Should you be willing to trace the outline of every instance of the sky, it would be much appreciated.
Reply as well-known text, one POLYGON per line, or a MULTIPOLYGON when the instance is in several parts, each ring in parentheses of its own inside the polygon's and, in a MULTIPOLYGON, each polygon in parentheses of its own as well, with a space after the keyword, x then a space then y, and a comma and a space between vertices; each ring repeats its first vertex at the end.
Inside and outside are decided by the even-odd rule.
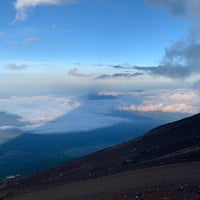
MULTIPOLYGON (((73 125, 72 120, 84 113, 84 119, 96 119, 94 128, 103 123, 107 126, 126 120, 120 117, 104 116, 114 111, 145 113, 153 112, 194 114, 200 111, 198 104, 200 97, 199 93, 200 85, 200 0, 68 0, 1 0, 0 7, 0 112, 9 114, 10 118, 18 120, 24 128, 37 127, 65 115, 64 121, 68 120, 72 130, 77 124, 73 125), (110 100, 106 108, 105 99, 98 102, 87 99, 85 95, 90 93, 98 94, 98 99, 101 95, 115 98, 110 100)), ((1 125, 0 130, 16 126, 16 123, 1 125)), ((82 130, 87 130, 90 124, 87 120, 82 130)), ((62 131, 66 130, 66 126, 58 125, 63 127, 62 131)), ((52 130, 49 124, 46 130, 52 130)))
POLYGON ((38 88, 38 84, 41 88, 56 87, 55 86, 84 84, 88 85, 118 85, 130 83, 131 87, 139 88, 152 87, 159 87, 161 83, 167 87, 171 87, 183 84, 188 85, 198 80, 199 76, 198 65, 200 61, 198 58, 199 45, 198 24, 200 18, 197 10, 199 3, 195 0, 188 2, 184 0, 170 0, 166 1, 142 0, 52 0, 2 0, 0 4, 0 50, 1 54, 0 58, 1 80, 2 83, 0 87, 2 91, 16 90, 22 88, 38 88), (196 58, 194 52, 197 51, 196 58), (175 50, 178 45, 179 49, 175 50))

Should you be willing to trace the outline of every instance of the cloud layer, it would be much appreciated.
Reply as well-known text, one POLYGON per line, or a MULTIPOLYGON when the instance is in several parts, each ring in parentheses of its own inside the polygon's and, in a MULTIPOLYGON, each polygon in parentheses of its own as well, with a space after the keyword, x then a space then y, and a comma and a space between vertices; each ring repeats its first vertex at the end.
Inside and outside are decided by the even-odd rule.
MULTIPOLYGON (((133 103, 129 102, 125 103, 126 105, 121 106, 120 105, 119 110, 127 112, 155 112, 176 113, 182 113, 195 114, 199 112, 200 110, 199 104, 200 98, 199 93, 195 91, 187 89, 181 89, 167 90, 161 89, 159 90, 152 90, 140 92, 140 96, 142 96, 142 98, 139 103, 133 103)), ((133 94, 134 98, 135 94, 133 94)))
POLYGON ((177 104, 172 104, 154 103, 150 103, 139 106, 133 105, 132 105, 125 107, 120 108, 121 111, 131 111, 148 112, 153 112, 157 111, 166 112, 174 113, 178 112, 189 113, 193 113, 192 107, 187 105, 183 103, 177 104))
POLYGON ((80 106, 80 102, 73 102, 68 98, 64 97, 44 96, 26 96, 22 97, 18 96, 14 96, 6 99, 0 99, 0 111, 11 114, 16 115, 21 117, 20 121, 23 122, 29 123, 31 125, 41 125, 41 124, 49 122, 63 115, 80 106))
POLYGON ((117 102, 114 100, 90 100, 83 102, 81 106, 80 107, 65 115, 51 122, 44 125, 33 131, 33 133, 40 134, 64 133, 73 132, 88 131, 100 128, 112 126, 112 125, 125 122, 129 122, 129 120, 128 119, 117 116, 112 116, 113 109, 117 107, 117 102))
POLYGON ((31 131, 32 133, 41 134, 64 133, 71 132, 88 131, 94 129, 111 126, 118 123, 130 122, 134 123, 138 121, 137 115, 142 115, 149 118, 153 118, 151 113, 155 112, 159 114, 159 118, 154 116, 157 120, 178 120, 181 116, 183 117, 200 112, 200 108, 199 104, 200 100, 200 95, 197 91, 188 89, 174 89, 170 90, 164 89, 159 89, 155 90, 146 90, 127 92, 102 91, 95 94, 95 98, 82 98, 78 100, 66 97, 52 96, 16 96, 8 98, 0 98, 0 112, 8 113, 9 115, 16 116, 17 122, 6 124, 1 124, 0 129, 20 128, 22 130, 31 131), (169 118, 164 118, 166 113, 169 118))

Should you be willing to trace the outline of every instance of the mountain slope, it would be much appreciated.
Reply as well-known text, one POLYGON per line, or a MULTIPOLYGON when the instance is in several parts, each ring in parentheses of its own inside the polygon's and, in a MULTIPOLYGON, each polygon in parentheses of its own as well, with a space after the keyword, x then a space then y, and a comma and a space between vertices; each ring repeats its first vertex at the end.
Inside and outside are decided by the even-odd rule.
POLYGON ((181 163, 157 167, 141 169, 139 170, 133 170, 106 177, 93 179, 88 180, 69 184, 65 184, 58 187, 50 188, 43 190, 35 191, 31 191, 25 194, 15 196, 8 200, 161 200, 165 199, 170 200, 200 200, 200 195, 199 191, 200 187, 200 162, 190 162, 188 163, 181 163))
POLYGON ((152 130, 143 136, 117 146, 99 151, 89 155, 49 170, 39 173, 6 181, 1 185, 0 193, 8 194, 11 190, 13 195, 30 191, 39 190, 69 183, 100 177, 111 175, 129 170, 144 168, 181 162, 198 161, 200 160, 200 114, 172 123, 161 126, 152 130))

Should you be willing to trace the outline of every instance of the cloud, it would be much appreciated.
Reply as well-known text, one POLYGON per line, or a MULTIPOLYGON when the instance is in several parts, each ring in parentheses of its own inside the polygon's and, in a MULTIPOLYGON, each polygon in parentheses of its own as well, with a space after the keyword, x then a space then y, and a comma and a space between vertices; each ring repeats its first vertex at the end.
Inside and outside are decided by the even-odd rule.
POLYGON ((126 64, 122 64, 124 65, 109 65, 112 67, 116 69, 133 69, 134 67, 134 65, 126 64))
POLYGON ((112 65, 113 68, 120 69, 127 69, 127 67, 122 65, 112 65))
POLYGON ((31 37, 33 38, 28 38, 23 41, 23 44, 26 45, 27 45, 33 42, 40 40, 40 38, 38 37, 31 37))
POLYGON ((107 127, 120 123, 126 122, 130 122, 131 121, 127 119, 119 116, 113 115, 112 116, 113 108, 117 106, 117 102, 112 100, 107 100, 101 99, 99 100, 88 100, 83 102, 80 107, 77 108, 59 118, 58 118, 50 123, 46 123, 45 125, 40 127, 32 132, 35 133, 47 134, 56 133, 64 133, 73 132, 88 131, 100 128, 107 127))
POLYGON ((7 44, 14 45, 28 45, 33 42, 39 41, 41 39, 38 37, 30 37, 32 38, 27 38, 22 41, 7 40, 6 41, 7 44))
POLYGON ((194 35, 191 31, 190 36, 187 40, 181 40, 174 43, 169 47, 165 49, 165 54, 161 61, 159 66, 143 67, 138 67, 140 66, 135 67, 135 69, 143 71, 145 71, 150 74, 155 75, 157 75, 169 77, 173 79, 185 79, 189 77, 194 74, 200 73, 200 55, 199 57, 200 51, 200 35, 197 31, 194 35))
POLYGON ((95 78, 98 79, 103 79, 118 78, 130 78, 140 76, 144 74, 142 73, 137 72, 135 73, 122 73, 108 74, 103 74, 95 78))
POLYGON ((40 125, 51 121, 63 115, 80 106, 80 104, 78 101, 74 101, 74 102, 70 99, 65 97, 43 96, 12 96, 14 97, 0 99, 0 111, 19 116, 21 117, 20 121, 22 122, 26 122, 32 125, 40 125))
POLYGON ((79 72, 80 71, 76 68, 71 69, 68 73, 69 75, 77 77, 89 77, 93 75, 91 74, 86 74, 79 72))
POLYGON ((184 15, 185 15, 187 10, 187 0, 147 0, 147 2, 148 2, 150 6, 155 7, 161 7, 169 9, 173 15, 179 15, 177 16, 184 15))
POLYGON ((121 95, 124 93, 121 93, 113 91, 101 91, 99 92, 91 93, 87 95, 87 99, 90 100, 112 100, 116 99, 121 95))
MULTIPOLYGON (((124 113, 129 112, 135 112, 152 119, 152 113, 150 112, 157 111, 155 116, 161 116, 165 119, 163 116, 168 115, 170 120, 174 120, 184 116, 197 113, 200 111, 199 101, 200 103, 200 93, 194 90, 188 89, 158 89, 156 90, 148 90, 128 92, 103 91, 96 93, 98 97, 103 97, 101 98, 95 98, 85 99, 81 102, 79 100, 66 97, 54 96, 44 95, 46 96, 15 96, 8 98, 0 98, 0 112, 11 114, 17 117, 17 121, 21 124, 15 124, 11 123, 7 124, 0 124, 4 130, 12 127, 5 127, 8 125, 14 126, 23 130, 28 130, 34 133, 39 133, 43 134, 48 133, 64 133, 71 132, 86 131, 103 127, 111 126, 118 123, 128 122, 132 119, 132 123, 137 123, 138 119, 136 118, 131 118, 127 121, 127 117, 124 118, 124 113)), ((160 120, 160 117, 156 118, 160 120)))
POLYGON ((173 79, 186 79, 195 74, 200 74, 200 56, 199 58, 200 50, 200 30, 199 26, 200 20, 200 0, 189 0, 191 1, 185 0, 147 0, 148 4, 153 7, 164 8, 168 9, 174 16, 183 16, 190 20, 191 22, 195 21, 199 23, 192 23, 192 29, 190 30, 187 38, 174 42, 172 45, 165 49, 165 54, 158 66, 146 66, 148 67, 142 66, 136 66, 135 69, 143 71, 148 73, 152 75, 156 75, 169 77, 173 79))
POLYGON ((121 111, 132 111, 147 112, 158 111, 165 112, 169 112, 176 113, 174 112, 189 113, 193 113, 192 108, 192 107, 185 104, 171 104, 165 105, 161 103, 157 103, 159 104, 151 104, 139 106, 132 105, 125 107, 120 108, 121 111))
POLYGON ((6 65, 6 68, 12 70, 23 70, 28 68, 28 65, 24 64, 18 65, 15 63, 10 63, 6 65))
POLYGON ((200 1, 198 0, 162 0, 147 0, 148 4, 153 7, 160 7, 164 8, 169 9, 171 13, 175 16, 185 16, 193 20, 200 20, 200 11, 199 13, 200 7, 200 1))
POLYGON ((113 98, 90 98, 86 100, 76 109, 74 109, 70 112, 54 120, 35 130, 34 129, 34 133, 63 133, 72 132, 87 131, 103 127, 111 126, 118 123, 129 122, 133 123, 138 123, 141 119, 134 116, 141 115, 150 118, 154 122, 161 119, 169 121, 176 120, 189 115, 197 113, 200 111, 199 100, 200 102, 200 95, 195 91, 188 89, 158 89, 156 90, 145 90, 141 91, 125 92, 121 93, 109 91, 102 91, 98 93, 99 97, 115 97, 113 98), (152 116, 152 112, 156 112, 156 116, 152 116), (133 112, 133 115, 130 114, 129 112, 133 112))
POLYGON ((15 129, 17 128, 17 126, 13 126, 10 125, 6 126, 0 126, 0 131, 4 130, 15 129))
POLYGON ((16 0, 14 4, 14 6, 17 12, 16 15, 16 17, 13 23, 14 23, 19 20, 20 21, 25 21, 27 19, 29 11, 34 8, 38 6, 50 5, 54 5, 67 4, 75 3, 79 0, 16 0))
POLYGON ((5 34, 5 33, 1 31, 0 32, 0 36, 6 35, 5 34))
MULTIPOLYGON (((81 131, 86 131, 103 127, 111 126, 115 124, 130 121, 120 117, 110 115, 116 102, 114 101, 103 100, 97 101, 90 100, 82 102, 66 97, 52 96, 46 95, 44 96, 15 96, 8 98, 0 98, 0 111, 14 115, 19 116, 18 120, 22 123, 24 123, 24 127, 23 125, 14 124, 16 128, 23 130, 31 131, 33 133, 40 134, 76 132, 81 131)), ((1 129, 7 129, 12 128, 5 125, 1 129)))
MULTIPOLYGON (((131 101, 127 101, 126 105, 120 106, 119 109, 120 111, 129 112, 135 112, 133 111, 142 112, 152 112, 156 111, 170 113, 184 113, 195 114, 199 112, 200 110, 198 103, 200 101, 200 97, 198 93, 195 91, 187 89, 181 89, 167 90, 162 89, 158 90, 142 91, 139 95, 143 97, 140 99, 139 103, 131 103, 131 101)), ((133 96, 136 97, 134 93, 133 92, 133 96)))
POLYGON ((108 96, 117 97, 121 95, 122 93, 117 92, 113 91, 100 91, 102 92, 98 92, 97 95, 100 96, 108 96))
POLYGON ((195 82, 192 87, 194 87, 192 88, 198 91, 200 91, 200 80, 199 80, 195 82))
POLYGON ((10 45, 17 45, 19 43, 17 41, 11 40, 6 40, 6 43, 10 45))

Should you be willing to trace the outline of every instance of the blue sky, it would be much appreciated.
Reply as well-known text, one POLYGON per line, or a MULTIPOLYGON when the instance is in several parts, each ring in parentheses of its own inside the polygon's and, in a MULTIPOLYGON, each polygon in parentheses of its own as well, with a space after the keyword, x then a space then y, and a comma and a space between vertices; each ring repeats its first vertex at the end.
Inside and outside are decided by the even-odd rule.
POLYGON ((199 39, 199 24, 200 18, 198 10, 200 3, 195 0, 189 2, 185 0, 161 0, 157 1, 153 0, 53 0, 2 0, 0 4, 0 48, 1 92, 11 92, 25 88, 30 91, 33 88, 37 89, 38 87, 47 89, 57 86, 61 88, 65 86, 86 85, 89 87, 96 85, 103 85, 106 87, 125 87, 137 89, 144 88, 156 88, 187 87, 192 85, 200 79, 199 75, 200 71, 199 67, 200 61, 198 54, 200 50, 199 39))
POLYGON ((119 0, 115 1, 83 0, 73 4, 58 5, 56 6, 49 5, 37 6, 29 12, 26 21, 17 20, 14 24, 11 24, 15 17, 16 12, 13 7, 14 1, 2 1, 1 6, 2 10, 9 10, 9 12, 1 12, 1 21, 0 23, 1 31, 6 33, 1 39, 1 47, 4 52, 4 58, 15 60, 50 60, 67 62, 82 62, 90 64, 101 62, 117 64, 120 63, 129 63, 137 65, 151 65, 160 59, 163 53, 163 49, 172 42, 184 36, 188 24, 181 18, 173 20, 169 12, 163 12, 156 10, 150 8, 145 1, 133 1, 129 0, 123 1, 119 0), (29 42, 29 46, 24 44, 26 39, 36 39, 29 42))

